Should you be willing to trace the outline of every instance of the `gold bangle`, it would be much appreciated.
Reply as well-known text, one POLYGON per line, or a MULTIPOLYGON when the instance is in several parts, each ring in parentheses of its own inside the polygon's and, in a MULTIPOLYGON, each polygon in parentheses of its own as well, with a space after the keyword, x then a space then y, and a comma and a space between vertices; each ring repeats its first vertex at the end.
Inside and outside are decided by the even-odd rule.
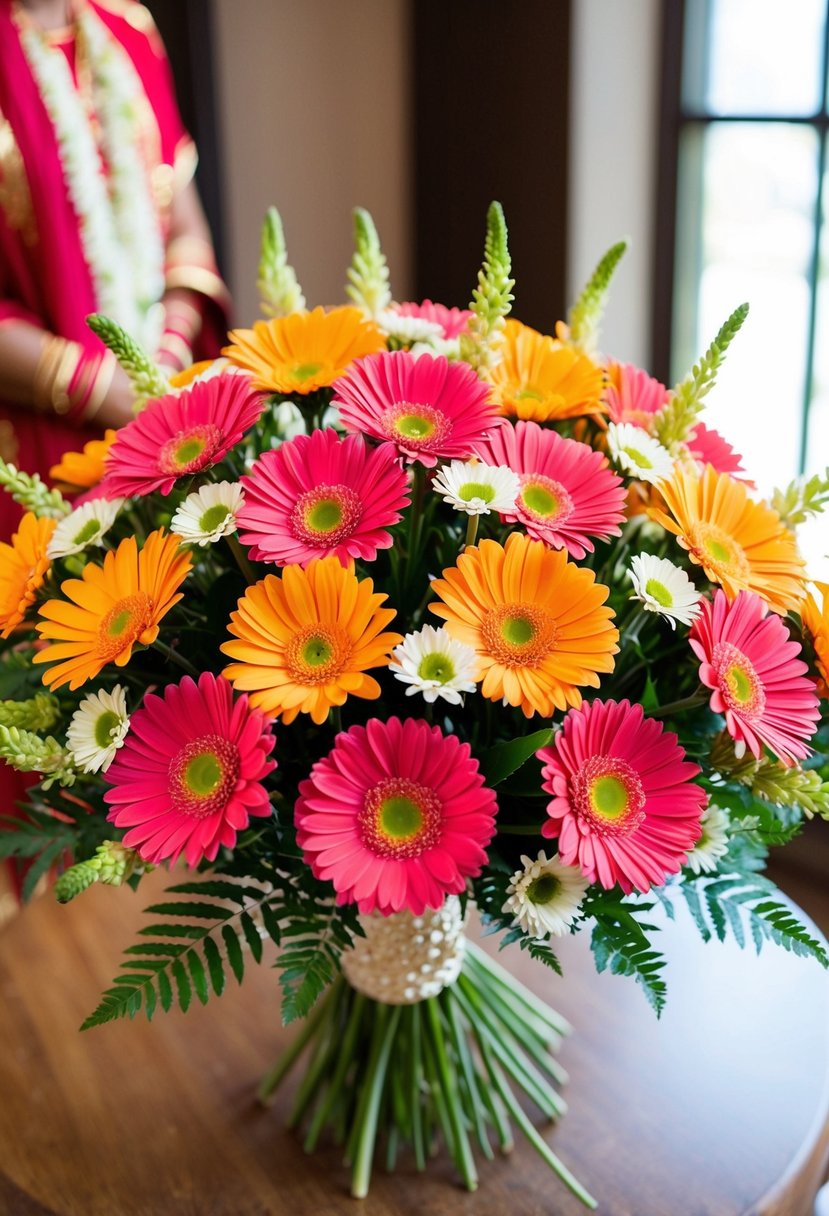
POLYGON ((83 348, 77 343, 52 335, 47 335, 44 340, 33 378, 33 397, 35 408, 42 412, 53 412, 60 415, 69 412, 72 404, 69 393, 69 388, 83 355, 83 348))
POLYGON ((103 404, 112 382, 117 364, 117 360, 110 350, 106 350, 101 361, 89 398, 82 412, 81 419, 84 423, 88 423, 96 416, 103 404))
POLYGON ((192 351, 185 339, 175 332, 168 330, 163 334, 158 355, 169 354, 178 366, 179 371, 192 363, 192 351))

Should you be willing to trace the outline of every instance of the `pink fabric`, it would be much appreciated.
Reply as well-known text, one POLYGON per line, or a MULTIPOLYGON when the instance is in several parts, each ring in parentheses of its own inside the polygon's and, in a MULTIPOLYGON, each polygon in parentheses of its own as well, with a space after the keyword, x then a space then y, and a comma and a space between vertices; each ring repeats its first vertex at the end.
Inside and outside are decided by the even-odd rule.
MULTIPOLYGON (((9 319, 24 320, 82 344, 89 351, 100 350, 100 342, 85 325, 85 317, 96 310, 95 288, 83 255, 77 218, 65 186, 55 133, 27 62, 11 11, 11 0, 0 0, 0 112, 12 127, 26 170, 37 229, 37 243, 27 246, 20 231, 11 227, 0 207, 0 323, 9 319)), ((128 53, 146 89, 159 126, 162 162, 173 165, 177 148, 186 134, 177 107, 169 65, 158 36, 135 29, 125 18, 90 0, 86 1, 128 53)), ((0 401, 0 427, 4 420, 12 424, 17 447, 15 463, 46 478, 49 469, 68 450, 80 450, 86 441, 101 434, 99 429, 79 429, 60 419, 38 416, 0 401)), ((8 538, 21 512, 5 493, 0 496, 0 538, 8 538)))

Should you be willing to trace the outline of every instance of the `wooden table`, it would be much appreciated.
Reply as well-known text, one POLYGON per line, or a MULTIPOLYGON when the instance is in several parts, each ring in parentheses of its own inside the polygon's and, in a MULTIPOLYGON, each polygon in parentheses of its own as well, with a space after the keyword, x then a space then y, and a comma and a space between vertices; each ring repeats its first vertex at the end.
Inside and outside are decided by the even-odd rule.
MULTIPOLYGON (((252 1102, 253 1086, 288 1034, 279 1025, 276 979, 271 968, 250 966, 244 985, 205 1007, 78 1034, 76 1028, 107 985, 140 920, 140 909, 157 897, 166 875, 153 875, 138 894, 97 887, 62 909, 46 895, 2 931, 0 945, 0 1212, 9 1216, 311 1216, 543 1216, 571 1216, 584 1211, 523 1143, 509 1158, 481 1164, 481 1189, 471 1196, 458 1187, 450 1162, 440 1156, 427 1175, 417 1175, 407 1158, 395 1176, 377 1173, 369 1199, 358 1204, 347 1196, 347 1175, 334 1148, 309 1159, 280 1124, 291 1090, 266 1112, 252 1102)), ((678 922, 663 935, 670 955, 668 1010, 658 1024, 632 980, 597 974, 581 936, 562 943, 563 981, 510 950, 511 967, 566 1015, 577 1029, 560 1056, 570 1075, 567 1118, 547 1133, 554 1148, 596 1194, 603 1216, 806 1216, 829 1159, 829 981, 818 965, 767 946, 760 958, 731 946, 703 945, 690 923, 678 922)))

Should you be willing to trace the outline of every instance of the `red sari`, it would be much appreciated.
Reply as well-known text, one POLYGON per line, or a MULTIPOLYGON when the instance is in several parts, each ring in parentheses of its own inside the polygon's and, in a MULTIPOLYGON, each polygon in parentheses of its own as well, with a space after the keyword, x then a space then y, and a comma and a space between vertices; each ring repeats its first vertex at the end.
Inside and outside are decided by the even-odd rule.
MULTIPOLYGON (((0 0, 0 323, 22 320, 78 343, 91 352, 100 349, 100 342, 85 325, 85 318, 98 309, 93 280, 85 258, 79 222, 65 182, 56 134, 19 38, 21 17, 10 0, 0 0)), ((167 236, 173 193, 188 183, 195 165, 195 151, 179 116, 169 64, 148 10, 134 0, 76 0, 96 16, 131 59, 149 102, 140 116, 136 155, 143 155, 153 188, 162 240, 167 236)), ((74 427, 62 418, 39 415, 0 401, 0 456, 47 479, 49 470, 67 450, 78 450, 101 431, 74 427)), ((202 312, 208 323, 197 358, 218 354, 224 320, 225 290, 213 266, 182 264, 180 257, 166 285, 191 288, 206 302, 202 312)), ((20 513, 8 495, 0 494, 0 537, 7 539, 20 513)), ((75 74, 74 34, 71 28, 48 37, 54 53, 65 53, 75 74)))

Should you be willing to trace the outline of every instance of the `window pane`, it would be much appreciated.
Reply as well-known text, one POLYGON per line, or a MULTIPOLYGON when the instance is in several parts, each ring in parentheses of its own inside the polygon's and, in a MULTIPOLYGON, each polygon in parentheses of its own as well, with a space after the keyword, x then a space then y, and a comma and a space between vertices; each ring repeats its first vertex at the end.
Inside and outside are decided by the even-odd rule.
MULTIPOLYGON (((819 262, 812 386, 807 435, 807 455, 805 469, 807 473, 822 472, 829 464, 829 169, 823 181, 821 244, 819 262)), ((829 540, 825 546, 829 550, 829 540)))
POLYGON ((781 123, 765 124, 718 123, 711 127, 686 129, 681 145, 672 372, 675 380, 685 373, 710 342, 727 316, 742 300, 750 303, 749 319, 733 343, 710 397, 706 419, 745 456, 747 469, 764 492, 797 474, 801 438, 810 293, 809 285, 817 170, 817 137, 813 129, 781 123))
POLYGON ((796 0, 791 7, 780 0, 686 0, 685 60, 683 74, 685 104, 695 110, 716 114, 803 115, 816 113, 822 108, 821 67, 826 0, 796 0))

